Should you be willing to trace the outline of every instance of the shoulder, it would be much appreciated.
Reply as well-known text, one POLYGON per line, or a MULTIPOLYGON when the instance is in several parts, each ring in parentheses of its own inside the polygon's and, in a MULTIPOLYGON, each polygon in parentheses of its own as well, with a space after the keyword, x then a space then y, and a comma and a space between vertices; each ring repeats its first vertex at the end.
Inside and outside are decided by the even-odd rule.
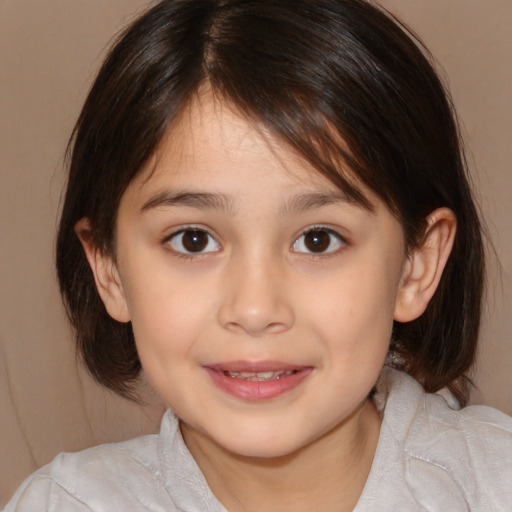
POLYGON ((41 510, 48 512, 104 512, 108 511, 151 512, 204 511, 227 512, 210 490, 200 470, 186 446, 181 435, 178 418, 169 410, 163 417, 160 433, 120 443, 103 445, 73 454, 61 454, 50 464, 44 467, 27 479, 14 496, 3 512, 33 512, 41 510))
POLYGON ((53 512, 61 511, 72 512, 114 510, 174 510, 160 479, 161 472, 158 451, 159 435, 148 435, 124 442, 102 445, 75 453, 62 453, 49 464, 40 469, 24 482, 3 512, 20 512, 42 510, 53 512), (165 502, 165 508, 158 508, 157 504, 165 502))
POLYGON ((403 460, 404 481, 414 495, 419 496, 435 492, 442 495, 445 490, 453 496, 459 495, 461 503, 466 503, 470 510, 507 510, 512 500, 512 418, 494 409, 483 406, 471 406, 459 409, 449 397, 438 394, 427 394, 416 381, 401 372, 391 371, 384 376, 383 393, 387 396, 384 410, 383 435, 388 437, 388 441, 396 444, 403 460))

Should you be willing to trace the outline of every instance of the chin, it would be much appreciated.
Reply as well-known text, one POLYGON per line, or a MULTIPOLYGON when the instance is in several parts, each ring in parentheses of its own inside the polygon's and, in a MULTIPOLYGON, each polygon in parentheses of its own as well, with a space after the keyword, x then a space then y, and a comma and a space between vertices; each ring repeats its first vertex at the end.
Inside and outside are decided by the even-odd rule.
POLYGON ((239 457, 261 459, 276 459, 286 457, 291 455, 299 450, 303 447, 303 443, 290 443, 288 439, 287 442, 279 442, 279 440, 271 441, 267 439, 250 441, 246 438, 243 443, 229 443, 229 445, 224 447, 224 449, 239 457))
POLYGON ((274 459, 291 455, 310 443, 319 437, 310 432, 296 432, 296 428, 292 429, 283 425, 270 424, 264 425, 252 422, 250 426, 244 425, 240 425, 229 429, 228 433, 223 432, 218 436, 212 436, 211 438, 214 442, 225 450, 237 456, 241 457, 265 459, 274 459))

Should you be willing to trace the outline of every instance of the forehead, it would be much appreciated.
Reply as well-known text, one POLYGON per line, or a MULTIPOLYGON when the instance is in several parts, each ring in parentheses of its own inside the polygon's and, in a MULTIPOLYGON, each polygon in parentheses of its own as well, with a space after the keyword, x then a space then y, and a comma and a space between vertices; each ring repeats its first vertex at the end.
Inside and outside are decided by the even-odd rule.
MULTIPOLYGON (((162 182, 171 180, 176 184, 182 181, 199 180, 202 185, 214 181, 240 184, 252 176, 259 178, 266 176, 271 184, 278 174, 287 180, 290 185, 318 188, 327 193, 346 196, 347 200, 353 201, 341 188, 336 186, 286 141, 274 134, 267 126, 251 117, 244 115, 229 102, 216 96, 210 91, 200 90, 168 129, 148 163, 135 179, 142 188, 153 188, 162 182)), ((366 207, 371 211, 373 202, 376 198, 343 163, 341 157, 337 164, 344 176, 349 178, 361 191, 367 201, 366 207)))
POLYGON ((346 194, 318 171, 315 167, 269 130, 242 115, 228 104, 211 97, 199 97, 166 133, 150 163, 128 187, 122 197, 117 222, 131 223, 139 217, 148 218, 146 214, 168 216, 182 212, 197 213, 202 222, 217 219, 258 223, 270 229, 285 219, 302 219, 306 222, 326 222, 323 217, 336 221, 338 214, 372 225, 383 227, 396 224, 397 232, 401 232, 401 226, 384 203, 368 189, 361 186, 362 191, 371 203, 373 208, 367 208, 346 194), (316 210, 319 214, 312 220, 308 215, 316 210))
POLYGON ((228 103, 218 99, 212 94, 198 94, 182 113, 163 138, 154 155, 151 168, 146 171, 147 176, 157 179, 160 173, 184 174, 202 171, 206 176, 215 174, 218 179, 228 172, 228 165, 239 165, 240 174, 258 166, 261 172, 279 167, 287 171, 297 179, 309 181, 318 181, 319 176, 313 167, 308 165, 289 145, 278 139, 263 125, 244 116, 228 103), (309 172, 296 173, 292 172, 299 167, 306 167, 309 172))

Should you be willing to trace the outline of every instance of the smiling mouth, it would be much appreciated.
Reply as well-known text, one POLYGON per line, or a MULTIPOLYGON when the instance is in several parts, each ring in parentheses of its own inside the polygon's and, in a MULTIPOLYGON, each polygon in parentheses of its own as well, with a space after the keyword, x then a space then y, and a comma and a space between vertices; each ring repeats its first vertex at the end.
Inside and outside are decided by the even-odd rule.
POLYGON ((224 375, 231 378, 255 382, 263 382, 277 380, 294 374, 298 372, 298 370, 278 371, 252 372, 248 372, 228 371, 225 370, 221 372, 224 375))
POLYGON ((251 363, 243 362, 232 362, 203 367, 215 385, 224 392, 245 401, 253 402, 264 401, 277 398, 291 391, 301 385, 313 371, 313 366, 298 366, 276 362, 251 363))

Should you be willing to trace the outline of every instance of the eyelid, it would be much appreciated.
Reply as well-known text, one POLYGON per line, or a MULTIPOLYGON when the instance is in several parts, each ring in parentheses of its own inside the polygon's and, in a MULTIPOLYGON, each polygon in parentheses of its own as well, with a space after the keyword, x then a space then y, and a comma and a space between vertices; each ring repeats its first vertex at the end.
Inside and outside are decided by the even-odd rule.
POLYGON ((295 239, 291 247, 292 252, 310 257, 325 257, 333 255, 337 253, 346 246, 348 245, 346 238, 334 228, 323 225, 313 225, 303 230, 295 239), (328 250, 316 252, 308 250, 300 251, 294 250, 294 248, 301 238, 307 235, 307 234, 316 231, 327 233, 337 239, 339 245, 333 249, 328 248, 328 250))
POLYGON ((168 250, 172 251, 173 254, 179 257, 190 259, 195 259, 204 257, 210 254, 219 252, 221 245, 217 239, 218 237, 210 232, 208 228, 198 225, 184 225, 186 226, 181 226, 168 235, 167 235, 161 240, 162 245, 167 246, 168 250), (190 231, 201 232, 207 235, 210 239, 214 241, 216 245, 216 249, 206 251, 202 250, 197 252, 189 251, 185 250, 181 251, 172 246, 170 242, 175 239, 180 235, 190 231))

